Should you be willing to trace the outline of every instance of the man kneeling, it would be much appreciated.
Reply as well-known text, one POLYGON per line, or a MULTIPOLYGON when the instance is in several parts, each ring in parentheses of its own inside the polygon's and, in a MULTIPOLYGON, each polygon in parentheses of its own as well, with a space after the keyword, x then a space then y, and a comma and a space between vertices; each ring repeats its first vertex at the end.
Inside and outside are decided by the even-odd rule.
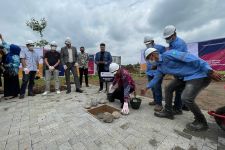
POLYGON ((112 91, 114 88, 114 92, 112 94, 112 99, 119 99, 121 103, 121 108, 122 108, 121 112, 124 114, 128 114, 129 112, 128 103, 130 99, 130 93, 134 92, 135 95, 135 85, 134 81, 131 76, 127 70, 121 67, 117 64, 115 63, 111 63, 109 67, 109 71, 114 74, 114 78, 115 76, 113 83, 110 85, 109 90, 110 91, 112 91))

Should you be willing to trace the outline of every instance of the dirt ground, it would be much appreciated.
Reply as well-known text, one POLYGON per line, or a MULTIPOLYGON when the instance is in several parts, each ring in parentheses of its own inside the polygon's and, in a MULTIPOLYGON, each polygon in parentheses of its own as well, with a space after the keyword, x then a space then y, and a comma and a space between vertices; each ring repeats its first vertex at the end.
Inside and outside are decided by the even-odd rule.
MULTIPOLYGON (((225 87, 225 82, 211 82, 211 83, 206 89, 202 90, 196 99, 197 104, 199 105, 201 109, 208 110, 214 110, 219 107, 225 106, 225 92, 224 85, 225 87)), ((134 78, 137 88, 137 94, 140 95, 140 93, 141 89, 145 88, 147 81, 146 77, 136 77, 134 78)), ((165 79, 162 86, 164 90, 165 85, 167 85, 170 81, 170 79, 165 79)), ((98 85, 98 81, 96 80, 90 79, 90 83, 96 85, 98 85)), ((145 95, 148 97, 152 98, 152 95, 150 91, 145 95)), ((164 92, 163 93, 164 95, 164 92)))

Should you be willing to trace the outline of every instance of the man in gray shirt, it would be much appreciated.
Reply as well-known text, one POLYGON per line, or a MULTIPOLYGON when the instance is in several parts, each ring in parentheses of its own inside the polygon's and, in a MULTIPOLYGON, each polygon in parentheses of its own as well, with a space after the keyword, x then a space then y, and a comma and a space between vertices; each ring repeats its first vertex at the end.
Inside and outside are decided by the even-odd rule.
POLYGON ((71 92, 70 77, 70 70, 72 73, 74 78, 74 82, 76 86, 76 92, 82 93, 83 92, 80 88, 80 84, 79 82, 77 70, 75 66, 75 65, 78 66, 78 62, 77 64, 78 58, 77 51, 76 47, 72 46, 70 37, 65 40, 65 44, 66 46, 61 48, 61 62, 63 66, 65 71, 65 75, 67 87, 67 94, 71 92))

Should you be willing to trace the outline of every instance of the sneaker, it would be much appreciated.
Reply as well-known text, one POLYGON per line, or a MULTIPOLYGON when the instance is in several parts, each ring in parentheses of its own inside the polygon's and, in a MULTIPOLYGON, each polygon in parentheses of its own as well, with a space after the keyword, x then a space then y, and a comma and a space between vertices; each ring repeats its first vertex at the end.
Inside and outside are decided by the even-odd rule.
POLYGON ((28 93, 28 96, 35 96, 35 94, 33 93, 28 93))
POLYGON ((203 121, 200 121, 196 120, 191 123, 188 123, 186 126, 187 129, 193 131, 204 131, 208 129, 208 125, 207 122, 203 121))
POLYGON ((157 117, 163 118, 174 119, 173 113, 168 111, 164 109, 163 110, 159 112, 155 112, 154 115, 157 117))
POLYGON ((20 94, 19 99, 23 99, 25 96, 23 95, 25 94, 21 95, 20 94))
POLYGON ((190 111, 188 107, 185 105, 183 105, 182 108, 182 110, 186 111, 190 111))
POLYGON ((46 91, 41 95, 45 96, 49 93, 46 91))
POLYGON ((156 105, 155 101, 151 101, 153 102, 149 102, 149 106, 150 105, 153 106, 151 105, 156 105))
POLYGON ((178 109, 174 107, 173 108, 173 115, 182 115, 183 114, 182 109, 178 109))
POLYGON ((58 90, 55 92, 58 94, 62 93, 58 90))
POLYGON ((103 92, 103 89, 99 89, 98 92, 101 93, 103 92))
POLYGON ((163 106, 156 104, 154 110, 154 111, 158 111, 158 112, 162 110, 163 108, 163 106))
POLYGON ((67 90, 66 94, 72 93, 71 92, 71 90, 67 90))
POLYGON ((82 93, 84 92, 80 89, 76 89, 76 92, 81 93, 82 93))

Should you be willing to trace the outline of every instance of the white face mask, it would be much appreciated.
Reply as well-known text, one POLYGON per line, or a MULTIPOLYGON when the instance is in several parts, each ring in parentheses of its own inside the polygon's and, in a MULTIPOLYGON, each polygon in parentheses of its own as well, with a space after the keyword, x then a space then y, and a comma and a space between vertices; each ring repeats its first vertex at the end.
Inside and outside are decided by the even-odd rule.
POLYGON ((155 60, 151 61, 153 60, 148 60, 150 64, 155 65, 156 65, 156 61, 155 60))
POLYGON ((32 51, 34 50, 34 46, 29 46, 28 49, 32 51))
POLYGON ((56 50, 58 48, 55 46, 53 46, 52 45, 51 50, 56 50))
POLYGON ((151 43, 145 45, 147 46, 145 47, 149 48, 153 48, 153 44, 151 43))

